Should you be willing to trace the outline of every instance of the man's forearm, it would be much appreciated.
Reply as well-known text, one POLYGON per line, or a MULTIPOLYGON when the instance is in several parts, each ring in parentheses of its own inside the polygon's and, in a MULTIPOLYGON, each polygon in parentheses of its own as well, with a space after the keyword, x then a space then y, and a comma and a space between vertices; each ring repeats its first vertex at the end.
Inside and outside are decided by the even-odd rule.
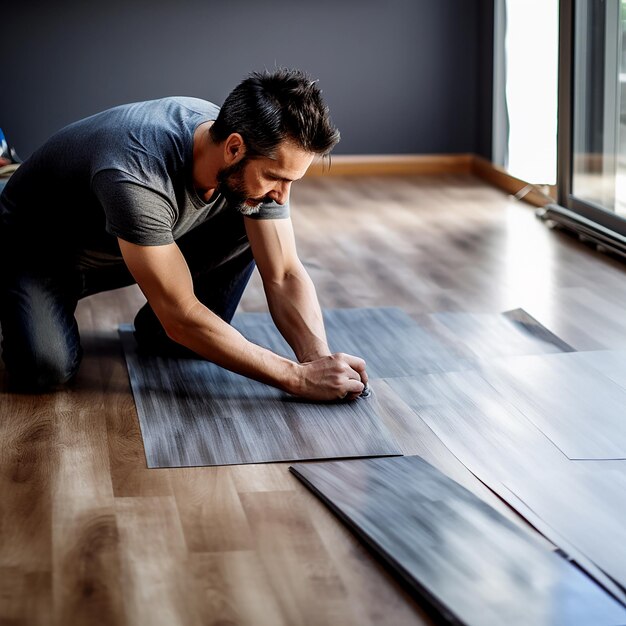
POLYGON ((299 365, 247 340, 234 328, 212 313, 198 302, 187 311, 184 316, 168 326, 170 338, 220 366, 245 376, 281 389, 290 393, 299 393, 299 365))
POLYGON ((314 285, 305 269, 301 267, 298 271, 286 275, 282 281, 273 282, 264 286, 269 306, 274 322, 283 336, 292 348, 300 362, 311 361, 331 354, 327 342, 321 310, 314 285))

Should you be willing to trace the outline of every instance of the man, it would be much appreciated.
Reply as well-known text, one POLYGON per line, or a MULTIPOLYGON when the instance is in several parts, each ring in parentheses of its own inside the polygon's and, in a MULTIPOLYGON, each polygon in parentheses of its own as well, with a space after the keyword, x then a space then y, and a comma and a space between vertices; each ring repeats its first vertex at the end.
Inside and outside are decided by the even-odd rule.
POLYGON ((296 252, 288 202, 291 184, 302 177, 316 155, 327 155, 339 139, 317 85, 299 70, 253 73, 229 94, 222 108, 198 99, 177 97, 120 106, 72 124, 55 134, 16 171, 0 197, 0 321, 3 333, 3 358, 12 383, 31 390, 50 389, 69 380, 77 372, 82 351, 74 312, 78 299, 93 293, 137 282, 148 301, 135 317, 136 339, 145 350, 172 352, 188 350, 231 370, 313 401, 358 397, 368 379, 362 358, 329 352, 315 289, 296 252), (246 340, 229 324, 256 262, 260 273, 273 319, 299 360, 292 362, 246 340))

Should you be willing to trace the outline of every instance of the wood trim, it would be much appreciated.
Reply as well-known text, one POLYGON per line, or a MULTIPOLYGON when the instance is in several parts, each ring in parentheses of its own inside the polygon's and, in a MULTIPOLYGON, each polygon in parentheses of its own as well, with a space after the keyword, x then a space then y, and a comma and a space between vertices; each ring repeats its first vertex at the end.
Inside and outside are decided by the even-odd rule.
POLYGON ((546 196, 538 186, 530 185, 527 182, 513 176, 500 167, 492 163, 489 160, 474 154, 473 161, 472 173, 482 179, 496 187, 501 189, 513 195, 517 194, 527 188, 529 190, 520 198, 537 207, 542 207, 548 204, 556 202, 556 186, 546 186, 546 196))
POLYGON ((330 167, 320 159, 314 162, 307 172, 306 177, 335 176, 371 176, 406 175, 473 174, 496 187, 514 195, 524 191, 522 199, 535 206, 544 206, 556 200, 556 186, 549 186, 544 189, 551 198, 544 196, 541 189, 511 175, 502 168, 477 155, 467 153, 460 154, 392 155, 340 155, 332 158, 330 167))
POLYGON ((315 161, 310 167, 307 173, 307 177, 329 176, 359 176, 404 175, 460 173, 472 173, 473 154, 445 154, 443 155, 341 155, 332 157, 330 166, 321 160, 315 161))

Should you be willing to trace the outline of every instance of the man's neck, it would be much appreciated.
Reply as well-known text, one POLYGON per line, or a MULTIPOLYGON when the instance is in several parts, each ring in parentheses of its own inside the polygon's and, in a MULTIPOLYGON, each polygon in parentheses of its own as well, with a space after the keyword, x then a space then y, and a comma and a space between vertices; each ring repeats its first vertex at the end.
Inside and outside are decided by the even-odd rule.
POLYGON ((214 121, 208 121, 199 125, 194 132, 193 147, 193 178, 194 186, 202 198, 207 201, 213 196, 217 187, 217 174, 220 168, 220 158, 221 156, 219 148, 213 141, 210 135, 209 130, 214 121))

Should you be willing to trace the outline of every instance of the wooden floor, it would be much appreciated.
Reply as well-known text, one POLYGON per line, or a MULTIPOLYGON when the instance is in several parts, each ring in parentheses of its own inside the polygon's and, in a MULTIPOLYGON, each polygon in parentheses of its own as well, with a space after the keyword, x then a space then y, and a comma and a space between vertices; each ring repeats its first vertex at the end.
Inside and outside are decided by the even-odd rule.
MULTIPOLYGON (((182 469, 146 469, 137 417, 116 335, 117 324, 130 321, 143 299, 135 287, 92 297, 80 303, 78 315, 87 355, 73 388, 41 397, 0 394, 0 624, 113 624, 180 625, 430 624, 423 610, 316 499, 287 471, 288 464, 182 469)), ((301 255, 315 282, 324 307, 399 306, 419 321, 434 311, 496 312, 522 307, 577 349, 625 346, 626 266, 537 221, 531 209, 474 178, 460 175, 410 178, 341 178, 303 180, 293 190, 292 211, 301 255)), ((419 453, 514 519, 515 515, 469 474, 428 430, 398 404, 389 403, 404 427, 400 437, 404 453, 419 453)), ((256 275, 241 305, 249 312, 266 309, 261 285, 256 275)))

